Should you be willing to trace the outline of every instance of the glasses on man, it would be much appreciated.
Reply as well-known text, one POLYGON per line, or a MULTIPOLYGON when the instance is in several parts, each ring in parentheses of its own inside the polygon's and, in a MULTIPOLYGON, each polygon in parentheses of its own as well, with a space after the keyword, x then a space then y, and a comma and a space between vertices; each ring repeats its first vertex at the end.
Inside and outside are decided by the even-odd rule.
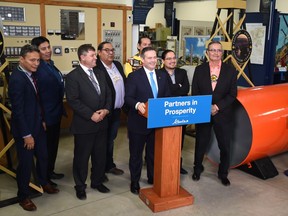
POLYGON ((176 57, 167 57, 169 58, 165 58, 165 60, 169 61, 172 60, 176 60, 176 57))
POLYGON ((105 48, 103 49, 101 49, 108 53, 114 53, 115 51, 114 47, 113 49, 105 48))
POLYGON ((212 53, 222 53, 224 51, 221 49, 209 49, 208 51, 212 53))

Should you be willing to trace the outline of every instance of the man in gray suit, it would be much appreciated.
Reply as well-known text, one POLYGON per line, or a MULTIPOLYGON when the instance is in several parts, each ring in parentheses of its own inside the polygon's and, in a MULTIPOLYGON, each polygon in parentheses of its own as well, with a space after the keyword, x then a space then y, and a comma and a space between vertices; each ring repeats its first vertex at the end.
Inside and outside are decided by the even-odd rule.
POLYGON ((107 116, 112 108, 112 101, 111 92, 106 81, 105 74, 99 70, 95 68, 97 58, 95 48, 89 44, 83 44, 78 49, 78 57, 81 64, 68 74, 66 80, 66 95, 68 103, 73 110, 73 118, 71 126, 71 130, 74 135, 74 146, 73 173, 75 184, 76 196, 81 200, 86 199, 86 186, 85 182, 87 178, 88 170, 88 163, 91 155, 92 168, 91 171, 91 188, 96 189, 100 192, 105 193, 109 192, 110 190, 102 184, 105 173, 106 149, 106 145, 108 121, 107 116))

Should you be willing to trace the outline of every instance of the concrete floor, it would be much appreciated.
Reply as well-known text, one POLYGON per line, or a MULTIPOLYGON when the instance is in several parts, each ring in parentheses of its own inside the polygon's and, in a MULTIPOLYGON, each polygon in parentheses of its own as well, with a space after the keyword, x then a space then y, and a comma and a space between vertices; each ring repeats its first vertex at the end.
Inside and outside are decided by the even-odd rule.
MULTIPOLYGON (((60 193, 56 195, 43 194, 42 196, 34 198, 33 201, 37 206, 37 211, 32 213, 24 211, 18 204, 10 205, 6 207, 0 208, 0 216, 25 215, 46 216, 50 215, 61 216, 92 216, 108 216, 112 215, 123 216, 131 215, 136 216, 154 215, 165 216, 171 215, 224 216, 286 216, 288 213, 288 178, 283 173, 284 169, 288 169, 288 153, 275 156, 271 159, 279 172, 279 176, 265 180, 253 176, 237 169, 231 169, 229 176, 231 183, 231 187, 226 187, 221 184, 217 177, 217 167, 206 159, 204 163, 205 169, 199 182, 194 182, 191 178, 193 164, 194 138, 189 136, 185 136, 185 141, 184 148, 182 152, 184 162, 183 167, 189 171, 189 175, 181 175, 181 186, 193 195, 195 200, 193 205, 157 213, 153 213, 140 199, 139 197, 131 193, 129 189, 129 170, 128 166, 129 154, 128 147, 127 132, 125 127, 121 127, 116 142, 114 153, 117 166, 125 171, 124 175, 120 176, 115 176, 108 173, 109 182, 104 184, 112 191, 106 195, 87 187, 87 200, 83 201, 77 199, 75 195, 74 184, 72 173, 73 145, 73 136, 66 131, 62 132, 56 168, 56 172, 60 172, 65 174, 64 178, 60 180, 56 180, 60 193)), ((6 174, 0 174, 0 201, 16 196, 16 181, 11 177, 6 174)), ((146 167, 143 167, 142 178, 140 183, 141 187, 149 187, 146 182, 146 167)), ((87 185, 91 184, 88 176, 87 185)))

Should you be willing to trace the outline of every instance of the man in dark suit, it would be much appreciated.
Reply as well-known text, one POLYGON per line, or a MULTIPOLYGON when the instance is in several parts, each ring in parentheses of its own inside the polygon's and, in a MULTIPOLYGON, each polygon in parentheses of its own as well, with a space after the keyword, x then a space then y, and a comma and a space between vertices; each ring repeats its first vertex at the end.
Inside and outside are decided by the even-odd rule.
POLYGON ((105 168, 106 173, 111 173, 115 175, 123 175, 124 171, 116 167, 113 158, 114 140, 116 139, 118 130, 120 123, 121 109, 124 104, 124 97, 125 93, 124 86, 124 82, 126 78, 124 74, 123 68, 120 62, 114 60, 115 56, 115 51, 112 44, 109 42, 104 41, 99 44, 97 50, 98 55, 97 58, 97 64, 96 68, 100 69, 105 74, 108 86, 111 90, 112 94, 112 111, 108 117, 108 132, 107 143, 106 148, 107 146, 106 163, 106 170, 105 168))
POLYGON ((74 135, 74 148, 73 171, 73 175, 75 183, 76 196, 81 200, 86 199, 86 184, 85 184, 88 172, 88 163, 91 155, 92 168, 91 171, 91 188, 96 189, 102 193, 106 193, 110 191, 107 187, 102 184, 105 173, 106 151, 106 145, 108 122, 107 116, 111 110, 112 104, 112 100, 110 88, 107 85, 105 74, 96 68, 96 52, 94 46, 87 44, 83 44, 78 49, 78 57, 80 61, 80 65, 78 66, 67 75, 66 80, 66 96, 69 104, 73 111, 73 118, 71 126, 71 130, 74 135))
MULTIPOLYGON (((179 68, 175 67, 177 66, 177 59, 174 51, 170 50, 165 50, 162 54, 162 56, 163 68, 159 69, 165 72, 169 75, 169 77, 168 81, 171 94, 172 97, 185 96, 187 96, 189 91, 189 82, 186 70, 179 68)), ((182 127, 182 136, 181 149, 183 149, 183 145, 185 136, 186 129, 186 125, 185 125, 183 126, 182 127)), ((182 167, 182 158, 181 156, 180 168, 180 172, 181 174, 185 174, 189 173, 182 167)))
POLYGON ((204 123, 196 124, 196 138, 194 164, 194 172, 191 178, 195 181, 199 181, 201 173, 204 169, 202 163, 203 159, 211 138, 211 131, 213 127, 220 151, 220 162, 218 172, 218 177, 224 186, 229 186, 230 182, 227 177, 230 161, 231 124, 232 104, 236 99, 237 93, 237 73, 234 67, 231 66, 222 62, 222 55, 223 51, 221 43, 217 41, 211 41, 208 46, 207 52, 209 59, 209 63, 204 63, 201 65, 196 67, 192 83, 192 95, 212 95, 211 116, 211 121, 208 123, 204 123))
POLYGON ((142 158, 143 150, 146 142, 146 152, 147 174, 149 184, 153 184, 154 168, 154 129, 147 129, 147 118, 141 115, 146 112, 146 106, 145 104, 149 98, 157 98, 170 96, 170 93, 168 83, 168 78, 166 73, 162 71, 154 71, 157 63, 157 57, 155 49, 151 47, 147 47, 142 50, 141 56, 143 67, 130 74, 127 79, 125 87, 125 103, 129 106, 128 121, 128 125, 129 149, 130 153, 129 166, 131 178, 131 182, 130 189, 133 194, 138 194, 140 189, 139 181, 141 176, 142 164, 143 163, 142 158))
POLYGON ((17 149, 18 163, 16 179, 17 179, 19 203, 24 210, 30 211, 34 211, 37 209, 35 205, 29 197, 30 193, 29 185, 33 163, 33 156, 36 155, 36 169, 38 180, 44 191, 50 194, 58 193, 59 190, 51 186, 47 181, 47 152, 45 128, 46 128, 43 116, 43 110, 39 98, 39 93, 37 88, 36 79, 34 76, 40 61, 40 56, 38 48, 30 45, 26 45, 21 48, 19 65, 12 73, 9 82, 9 91, 8 91, 12 109, 11 124, 11 131, 15 140, 16 148, 17 149))
POLYGON ((50 180, 52 179, 60 179, 64 177, 64 174, 54 172, 56 158, 57 156, 59 142, 60 130, 61 119, 64 112, 63 104, 64 88, 64 82, 62 74, 54 64, 53 60, 51 58, 52 52, 49 40, 42 36, 40 36, 32 39, 31 44, 36 46, 40 51, 40 64, 37 70, 38 81, 39 91, 41 96, 41 100, 43 107, 45 115, 46 131, 47 139, 48 161, 48 166, 47 175, 49 179, 49 184, 56 186, 58 185, 50 180))

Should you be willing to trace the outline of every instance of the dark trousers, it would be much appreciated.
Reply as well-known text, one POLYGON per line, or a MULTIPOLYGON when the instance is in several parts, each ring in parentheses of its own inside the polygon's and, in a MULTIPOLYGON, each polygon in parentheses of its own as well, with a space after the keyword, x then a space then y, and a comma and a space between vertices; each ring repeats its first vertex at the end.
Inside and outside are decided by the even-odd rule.
POLYGON ((134 133, 135 132, 128 131, 129 141, 129 149, 130 153, 129 166, 131 178, 131 182, 139 182, 141 175, 143 160, 142 161, 144 147, 146 142, 146 155, 147 175, 148 179, 153 180, 154 172, 154 150, 155 134, 155 130, 151 130, 151 132, 150 133, 146 135, 134 133))
POLYGON ((108 171, 113 168, 117 166, 116 165, 114 162, 113 157, 114 144, 114 140, 116 139, 118 131, 120 124, 121 109, 114 109, 111 115, 108 120, 109 122, 108 128, 107 145, 106 164, 106 171, 108 171))
POLYGON ((89 159, 91 156, 91 162, 92 166, 91 171, 91 186, 95 187, 103 182, 105 172, 106 154, 106 149, 107 129, 103 130, 99 130, 97 133, 85 134, 74 134, 74 148, 73 171, 73 175, 75 183, 75 190, 80 191, 85 190, 86 186, 86 181, 88 173, 88 169, 89 159))
POLYGON ((36 174, 40 185, 47 185, 47 162, 48 158, 47 154, 46 135, 44 129, 41 129, 38 135, 34 137, 35 147, 31 150, 27 150, 27 148, 24 148, 24 141, 22 137, 14 137, 17 149, 18 165, 16 173, 16 177, 18 189, 17 197, 21 200, 28 198, 30 194, 29 184, 31 176, 32 169, 34 161, 34 155, 36 158, 36 174))
POLYGON ((213 127, 220 151, 220 162, 218 170, 218 177, 227 177, 230 164, 230 140, 231 135, 229 123, 225 122, 214 122, 213 119, 211 123, 204 123, 195 125, 196 129, 196 142, 195 146, 194 167, 194 172, 199 173, 203 170, 203 164, 202 166, 203 159, 209 145, 211 137, 211 131, 213 127))
POLYGON ((61 122, 59 122, 59 123, 51 125, 46 125, 47 142, 48 160, 48 167, 47 171, 48 179, 53 172, 55 167, 55 163, 58 151, 59 140, 60 132, 60 126, 61 122))

